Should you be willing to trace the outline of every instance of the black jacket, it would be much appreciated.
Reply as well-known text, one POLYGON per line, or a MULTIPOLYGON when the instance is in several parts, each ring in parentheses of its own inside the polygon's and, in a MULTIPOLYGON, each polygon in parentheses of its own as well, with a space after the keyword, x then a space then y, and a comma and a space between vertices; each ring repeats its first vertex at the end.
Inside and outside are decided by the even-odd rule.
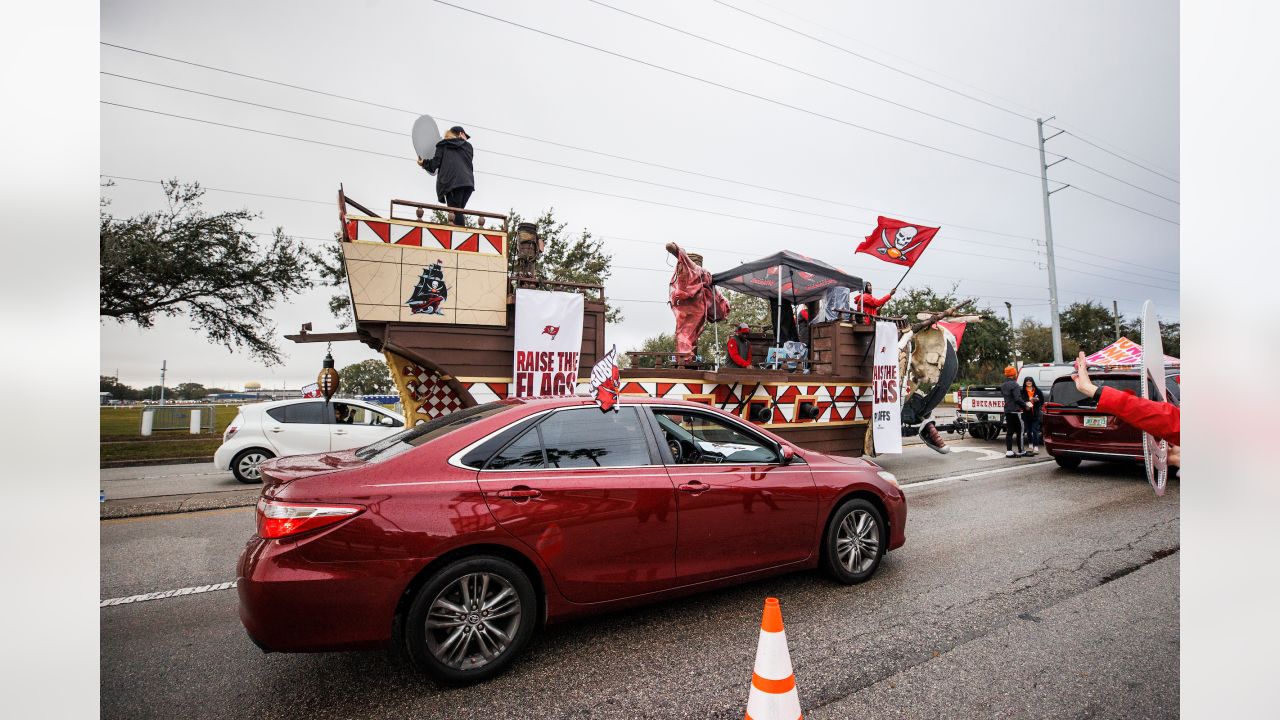
POLYGON ((1022 393, 1022 386, 1013 379, 1008 379, 999 387, 1004 401, 1004 412, 1008 413, 1015 412, 1019 413, 1025 410, 1026 395, 1022 393))
MULTIPOLYGON (((1033 409, 1023 409, 1024 415, 1034 418, 1039 416, 1043 407, 1045 400, 1043 393, 1039 387, 1033 385, 1034 389, 1033 400, 1033 409)), ((1019 401, 1025 401, 1028 399, 1024 385, 1020 385, 1017 394, 1019 401)))
POLYGON ((436 145, 435 155, 424 163, 425 169, 436 172, 437 182, 436 186, 438 199, 444 203, 446 193, 459 188, 474 188, 473 148, 467 140, 460 138, 441 139, 436 145))

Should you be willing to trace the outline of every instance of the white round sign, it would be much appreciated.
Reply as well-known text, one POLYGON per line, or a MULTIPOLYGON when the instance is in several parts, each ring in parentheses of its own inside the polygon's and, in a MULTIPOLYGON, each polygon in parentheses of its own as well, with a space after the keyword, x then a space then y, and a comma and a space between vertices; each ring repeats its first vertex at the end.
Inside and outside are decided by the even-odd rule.
POLYGON ((415 152, 420 159, 429 160, 435 155, 435 146, 442 138, 435 121, 430 115, 423 115, 414 122, 411 136, 415 152))

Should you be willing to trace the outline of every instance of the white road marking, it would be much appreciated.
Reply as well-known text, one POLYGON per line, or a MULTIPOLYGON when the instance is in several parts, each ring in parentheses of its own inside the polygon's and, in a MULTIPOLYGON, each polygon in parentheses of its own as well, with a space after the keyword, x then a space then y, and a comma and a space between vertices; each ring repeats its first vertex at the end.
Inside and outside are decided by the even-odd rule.
POLYGON ((237 584, 235 580, 216 584, 189 587, 102 600, 100 603, 100 607, 128 604, 175 597, 198 594, 235 588, 237 584))
POLYGON ((901 484, 901 489, 905 490, 909 489, 985 476, 1009 472, 1048 463, 1051 459, 1046 459, 1037 462, 1025 463, 1007 467, 956 475, 919 482, 901 484))
POLYGON ((987 461, 1004 458, 1005 456, 1002 452, 983 448, 973 447, 966 447, 952 446, 953 452, 971 452, 983 455, 980 461, 987 461))
POLYGON ((166 475, 134 476, 125 478, 103 479, 104 482, 126 481, 139 480, 164 479, 186 477, 221 476, 223 475, 230 476, 232 472, 225 470, 220 471, 189 473, 181 473, 166 475))

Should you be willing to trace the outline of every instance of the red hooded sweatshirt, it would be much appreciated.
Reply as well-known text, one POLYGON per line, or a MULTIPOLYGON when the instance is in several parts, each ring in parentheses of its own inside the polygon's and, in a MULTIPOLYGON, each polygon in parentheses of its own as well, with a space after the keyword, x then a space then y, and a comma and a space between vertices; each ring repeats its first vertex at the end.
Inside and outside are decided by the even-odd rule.
POLYGON ((1098 411, 1112 414, 1124 421, 1160 439, 1180 446, 1180 412, 1179 407, 1167 402, 1150 401, 1109 387, 1103 387, 1097 405, 1098 411))

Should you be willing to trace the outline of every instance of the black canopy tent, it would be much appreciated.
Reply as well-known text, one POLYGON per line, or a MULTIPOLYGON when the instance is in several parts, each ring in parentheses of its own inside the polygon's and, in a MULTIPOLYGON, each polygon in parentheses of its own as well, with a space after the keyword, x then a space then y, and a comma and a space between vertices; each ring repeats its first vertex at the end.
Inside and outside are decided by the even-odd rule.
MULTIPOLYGON (((788 251, 781 252, 713 275, 713 284, 741 293, 776 301, 780 307, 784 300, 794 304, 807 303, 820 299, 830 287, 845 286, 858 293, 864 286, 863 280, 826 263, 788 251)), ((775 322, 775 342, 779 341, 781 333, 781 311, 775 322)))

